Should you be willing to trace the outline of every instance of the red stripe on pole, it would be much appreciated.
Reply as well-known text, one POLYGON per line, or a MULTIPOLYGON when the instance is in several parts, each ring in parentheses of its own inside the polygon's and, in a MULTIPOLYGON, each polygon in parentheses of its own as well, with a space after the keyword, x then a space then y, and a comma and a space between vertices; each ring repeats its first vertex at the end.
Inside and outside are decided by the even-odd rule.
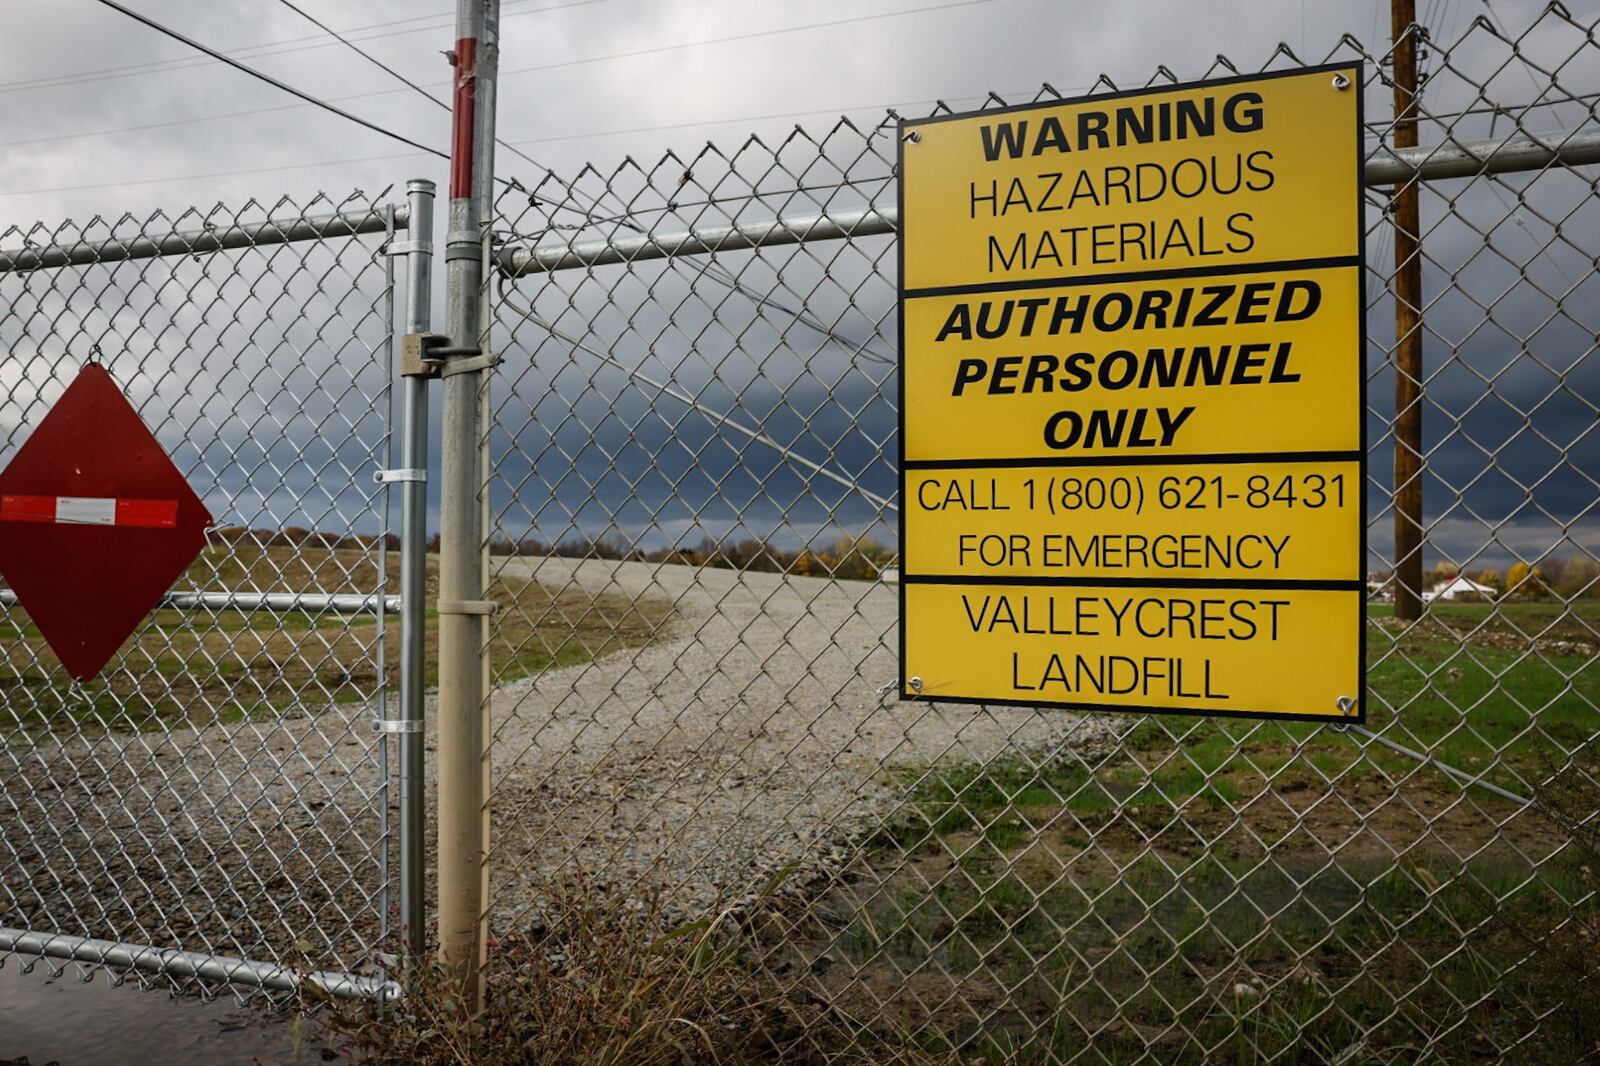
POLYGON ((451 199, 469 198, 472 194, 475 147, 476 38, 460 38, 455 45, 455 91, 454 95, 450 192, 451 199))
MULTIPOLYGON (((177 500, 125 499, 112 500, 114 518, 110 524, 126 527, 175 528, 177 524, 177 500)), ((58 496, 4 494, 0 496, 0 521, 78 524, 74 519, 64 519, 58 515, 58 496)))

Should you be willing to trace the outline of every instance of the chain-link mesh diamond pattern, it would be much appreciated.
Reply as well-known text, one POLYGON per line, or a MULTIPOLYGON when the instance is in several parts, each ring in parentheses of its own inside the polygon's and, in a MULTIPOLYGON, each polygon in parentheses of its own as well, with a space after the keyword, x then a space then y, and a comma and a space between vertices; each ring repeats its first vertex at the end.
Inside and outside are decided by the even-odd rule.
POLYGON ((345 970, 366 962, 384 935, 388 885, 385 751, 372 726, 383 696, 387 533, 383 492, 372 480, 388 451, 394 275, 380 249, 395 227, 393 210, 359 194, 342 200, 289 201, 7 229, 0 237, 8 268, 0 276, 0 341, 5 351, 0 430, 9 459, 85 362, 96 359, 108 370, 217 520, 204 553, 175 587, 176 600, 153 613, 95 680, 72 683, 18 605, 5 609, 0 689, 0 927, 282 964, 345 970), (364 599, 370 610, 345 614, 332 597, 364 599), (219 250, 215 237, 254 233, 219 250))
MULTIPOLYGON (((1421 622, 1397 622, 1384 594, 1392 561, 1393 232, 1387 185, 1368 188, 1370 732, 1297 724, 1136 717, 897 702, 895 544, 896 284, 893 236, 894 116, 877 126, 850 122, 562 175, 499 200, 500 261, 537 264, 493 283, 495 349, 488 484, 492 594, 504 604, 491 629, 493 779, 492 927, 513 934, 535 923, 555 882, 666 899, 674 914, 703 915, 729 905, 766 916, 746 929, 752 971, 811 1013, 786 1039, 793 1055, 906 1049, 1025 1061, 1396 1061, 1514 1057, 1561 1045, 1569 983, 1552 961, 1593 916, 1593 880, 1573 825, 1593 812, 1599 712, 1595 415, 1600 408, 1600 207, 1594 167, 1562 164, 1423 184, 1426 565, 1500 586, 1493 598, 1431 602, 1421 622)), ((1446 148, 1482 138, 1595 131, 1600 69, 1594 25, 1553 4, 1513 32, 1486 15, 1424 34, 1420 144, 1446 148)), ((1299 56, 1285 46, 1256 68, 1223 59, 1177 73, 1189 79, 1363 58, 1369 117, 1390 114, 1387 51, 1347 38, 1326 54, 1299 56)), ((1390 159, 1391 120, 1368 126, 1369 160, 1390 159)))

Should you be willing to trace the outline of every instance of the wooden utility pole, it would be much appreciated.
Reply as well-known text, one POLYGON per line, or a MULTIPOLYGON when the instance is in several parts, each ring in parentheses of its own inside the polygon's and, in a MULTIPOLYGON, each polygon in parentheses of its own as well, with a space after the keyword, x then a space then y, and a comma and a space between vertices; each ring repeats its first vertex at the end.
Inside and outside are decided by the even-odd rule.
MULTIPOLYGON (((1422 403, 1423 353, 1421 322, 1422 294, 1418 179, 1410 179, 1392 190, 1395 263, 1393 294, 1395 306, 1396 340, 1393 356, 1395 375, 1394 465, 1395 616, 1406 621, 1420 618, 1423 568, 1422 403)), ((1393 81, 1395 120, 1391 144, 1396 148, 1416 147, 1417 141, 1417 31, 1415 25, 1415 0, 1391 0, 1393 81)))

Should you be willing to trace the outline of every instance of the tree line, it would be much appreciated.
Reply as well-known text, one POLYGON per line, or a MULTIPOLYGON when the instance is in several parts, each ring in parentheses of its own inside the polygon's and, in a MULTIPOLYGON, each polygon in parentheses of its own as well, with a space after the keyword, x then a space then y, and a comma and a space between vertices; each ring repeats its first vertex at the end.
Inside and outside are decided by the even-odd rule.
POLYGON ((1565 600, 1600 597, 1600 562, 1587 554, 1575 554, 1564 557, 1547 557, 1532 565, 1522 561, 1515 562, 1503 571, 1489 567, 1464 573, 1455 564, 1441 564, 1425 572, 1423 589, 1433 590, 1461 576, 1494 590, 1496 597, 1519 598, 1557 598, 1565 600))

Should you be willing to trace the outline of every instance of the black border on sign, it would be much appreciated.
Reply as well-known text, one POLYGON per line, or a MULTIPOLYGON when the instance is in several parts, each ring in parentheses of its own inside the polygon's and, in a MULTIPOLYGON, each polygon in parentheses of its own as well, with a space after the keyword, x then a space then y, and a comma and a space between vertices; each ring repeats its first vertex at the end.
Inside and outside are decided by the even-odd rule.
POLYGON ((903 290, 907 298, 913 298, 1023 291, 1054 288, 1073 288, 1090 286, 1219 277, 1298 270, 1333 269, 1360 265, 1360 256, 1348 256, 1269 261, 1250 264, 1230 264, 1213 267, 1185 267, 1066 277, 1026 279, 1010 282, 986 282, 963 285, 938 286, 903 290))
MULTIPOLYGON (((896 126, 897 284, 896 320, 900 352, 897 380, 898 447, 897 454, 899 499, 902 509, 898 526, 898 601, 899 701, 1103 711, 1254 720, 1301 721, 1328 724, 1366 724, 1368 654, 1366 574, 1368 564, 1368 399, 1365 198, 1363 179, 1365 61, 1357 60, 1197 81, 1175 83, 913 119, 901 118, 896 126), (905 366, 906 360, 905 301, 919 296, 997 291, 991 283, 909 290, 905 286, 905 138, 919 126, 974 118, 1322 73, 1349 73, 1355 98, 1354 138, 1356 255, 1328 261, 1314 259, 1283 264, 1252 265, 1251 269, 1353 264, 1358 272, 1358 350, 1354 355, 1359 380, 1357 422, 1359 449, 1354 458, 1358 461, 1361 486, 1358 500, 1360 579, 1343 587, 1357 592, 1358 679, 1355 714, 1301 714, 1243 710, 1213 711, 1088 703, 1046 703, 1017 699, 922 695, 907 692, 906 649, 906 589, 909 582, 906 561, 906 457, 905 366)), ((1005 289, 1080 283, 1079 279, 1069 277, 1000 285, 1005 289)), ((1088 281, 1137 279, 1147 272, 1132 272, 1105 279, 1091 277, 1088 281)), ((1153 587, 1172 586, 1172 579, 1152 579, 1143 583, 1153 587)), ((965 466, 994 465, 1000 461, 964 461, 965 466)), ((1286 582, 1284 588, 1304 586, 1306 582, 1286 582)), ((928 462, 918 461, 916 468, 932 468, 928 462)))
POLYGON ((1366 369, 1368 345, 1367 271, 1365 230, 1364 137, 1365 62, 1357 61, 1354 66, 1352 89, 1357 93, 1355 101, 1356 116, 1353 149, 1357 171, 1355 187, 1355 215, 1358 258, 1358 312, 1359 318, 1357 368, 1359 375, 1359 409, 1357 413, 1360 451, 1359 468, 1362 485, 1359 501, 1361 523, 1360 540, 1362 592, 1359 601, 1358 620, 1358 676, 1354 724, 1366 724, 1368 659, 1368 595, 1366 587, 1366 572, 1370 564, 1368 552, 1368 463, 1369 443, 1367 433, 1368 389, 1369 376, 1366 369))
POLYGON ((1123 454, 1060 459, 1043 457, 905 460, 906 469, 914 470, 1003 468, 1020 469, 1043 467, 1100 467, 1203 465, 1285 462, 1359 462, 1363 453, 1357 450, 1343 451, 1301 451, 1233 453, 1166 453, 1150 456, 1123 454))

